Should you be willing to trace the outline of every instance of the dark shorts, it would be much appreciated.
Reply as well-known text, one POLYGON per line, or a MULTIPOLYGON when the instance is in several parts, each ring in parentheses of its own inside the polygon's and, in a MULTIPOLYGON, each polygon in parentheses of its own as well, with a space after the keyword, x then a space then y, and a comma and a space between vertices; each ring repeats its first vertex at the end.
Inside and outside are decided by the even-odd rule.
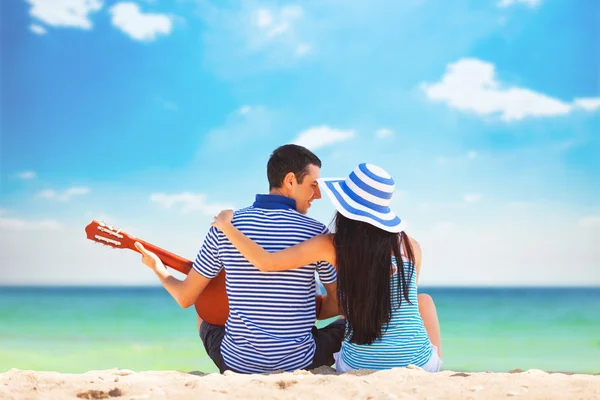
MULTIPOLYGON (((309 370, 323 366, 331 366, 335 362, 333 354, 340 351, 341 343, 343 339, 345 330, 345 319, 338 319, 324 327, 318 330, 315 325, 312 328, 312 334, 316 344, 316 348, 312 363, 303 369, 309 370)), ((235 372, 240 372, 226 366, 221 353, 221 344, 225 334, 225 327, 210 324, 203 320, 199 333, 207 353, 222 374, 226 369, 235 372)))

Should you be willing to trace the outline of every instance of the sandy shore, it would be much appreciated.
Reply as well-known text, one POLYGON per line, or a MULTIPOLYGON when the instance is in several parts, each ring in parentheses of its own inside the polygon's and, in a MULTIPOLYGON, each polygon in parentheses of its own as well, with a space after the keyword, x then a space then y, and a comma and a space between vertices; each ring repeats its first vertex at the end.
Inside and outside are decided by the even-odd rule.
POLYGON ((0 399, 99 399, 103 398, 142 399, 176 398, 181 399, 308 399, 316 398, 331 399, 479 399, 507 398, 532 399, 600 399, 600 375, 549 373, 538 370, 509 373, 460 373, 449 371, 431 374, 418 369, 406 368, 375 372, 363 370, 339 375, 331 368, 321 368, 311 372, 277 373, 268 375, 204 374, 198 372, 158 371, 137 372, 118 369, 95 371, 79 374, 70 374, 54 372, 41 372, 12 369, 0 375, 0 399))

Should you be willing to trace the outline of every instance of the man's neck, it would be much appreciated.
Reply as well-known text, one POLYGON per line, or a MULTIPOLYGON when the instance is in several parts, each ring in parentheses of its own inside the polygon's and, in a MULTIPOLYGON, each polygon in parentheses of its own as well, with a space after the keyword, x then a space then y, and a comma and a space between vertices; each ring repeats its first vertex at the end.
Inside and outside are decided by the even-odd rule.
POLYGON ((277 195, 286 197, 290 197, 280 188, 274 188, 269 191, 270 196, 271 195, 277 195))

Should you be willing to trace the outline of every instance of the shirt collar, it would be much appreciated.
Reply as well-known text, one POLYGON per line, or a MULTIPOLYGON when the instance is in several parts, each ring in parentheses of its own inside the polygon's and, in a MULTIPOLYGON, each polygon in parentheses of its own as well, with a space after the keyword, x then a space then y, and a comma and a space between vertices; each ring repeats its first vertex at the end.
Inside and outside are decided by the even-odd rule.
POLYGON ((291 209, 296 210, 296 201, 291 198, 279 195, 267 194, 257 194, 253 207, 257 208, 270 209, 291 209))

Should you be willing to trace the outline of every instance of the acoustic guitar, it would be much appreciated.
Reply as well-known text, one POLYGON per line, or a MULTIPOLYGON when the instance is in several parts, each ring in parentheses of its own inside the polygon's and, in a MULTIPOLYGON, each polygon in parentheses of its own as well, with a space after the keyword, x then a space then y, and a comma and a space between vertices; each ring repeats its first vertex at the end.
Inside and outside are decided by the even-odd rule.
MULTIPOLYGON (((94 220, 85 227, 87 238, 93 241, 113 248, 133 250, 138 253, 140 252, 135 248, 134 243, 139 242, 149 251, 153 252, 160 258, 164 265, 187 275, 191 271, 193 262, 131 235, 122 230, 98 221, 94 220)), ((225 280, 226 282, 225 268, 216 277, 212 279, 199 296, 195 303, 195 309, 200 318, 209 323, 215 325, 225 325, 229 314, 229 308, 225 280)), ((316 296, 316 315, 318 316, 321 308, 322 300, 322 296, 316 296)))

